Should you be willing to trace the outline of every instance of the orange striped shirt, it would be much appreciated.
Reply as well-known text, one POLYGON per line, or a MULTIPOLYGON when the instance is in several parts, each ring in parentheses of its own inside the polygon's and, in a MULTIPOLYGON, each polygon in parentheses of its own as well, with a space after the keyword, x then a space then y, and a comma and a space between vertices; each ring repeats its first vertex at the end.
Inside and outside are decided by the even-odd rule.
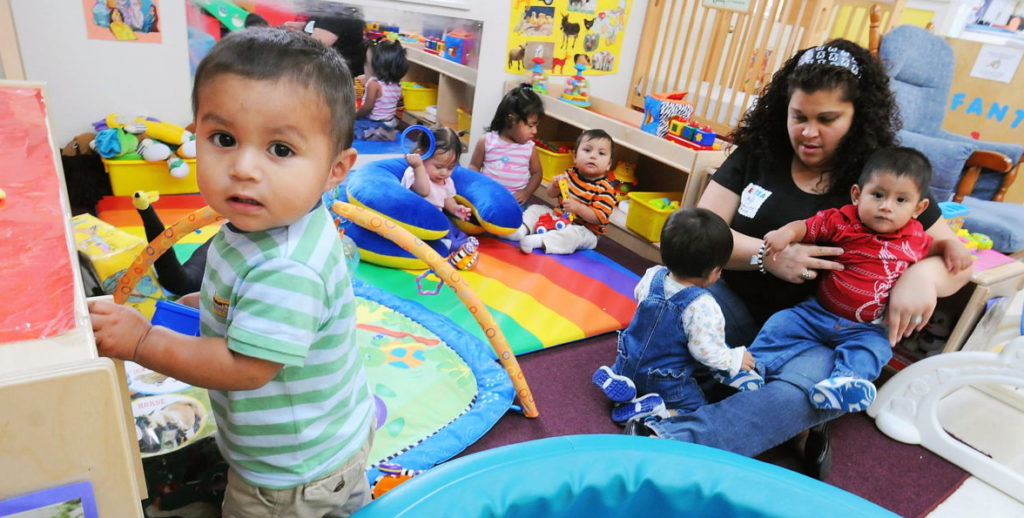
POLYGON ((594 179, 588 179, 579 174, 575 167, 565 170, 569 181, 569 189, 570 195, 593 209, 600 223, 595 224, 584 221, 580 218, 575 219, 576 223, 581 224, 596 234, 601 235, 605 232, 610 216, 616 205, 616 200, 613 187, 605 177, 594 179))

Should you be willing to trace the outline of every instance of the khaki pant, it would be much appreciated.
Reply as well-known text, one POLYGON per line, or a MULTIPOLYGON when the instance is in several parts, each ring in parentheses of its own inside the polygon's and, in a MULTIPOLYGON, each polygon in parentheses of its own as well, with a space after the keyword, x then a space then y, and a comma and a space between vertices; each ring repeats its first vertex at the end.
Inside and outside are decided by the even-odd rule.
MULTIPOLYGON (((593 249, 597 246, 598 236, 582 225, 571 224, 560 230, 550 230, 542 234, 542 241, 546 254, 570 254, 583 249, 593 249)), ((554 215, 554 210, 546 206, 537 204, 529 206, 523 213, 523 222, 530 234, 540 216, 546 213, 554 215)))
POLYGON ((222 518, 252 518, 257 517, 280 518, 346 518, 370 502, 371 494, 365 471, 374 433, 373 429, 359 450, 339 468, 325 477, 294 488, 275 490, 250 485, 240 478, 233 469, 229 469, 227 486, 222 511, 222 518))

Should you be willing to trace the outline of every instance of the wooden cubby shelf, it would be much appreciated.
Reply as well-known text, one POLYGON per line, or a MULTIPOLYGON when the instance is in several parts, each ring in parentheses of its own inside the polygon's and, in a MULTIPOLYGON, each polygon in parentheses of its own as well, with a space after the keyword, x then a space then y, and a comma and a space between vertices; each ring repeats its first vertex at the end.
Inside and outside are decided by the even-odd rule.
MULTIPOLYGON (((694 206, 710 175, 722 162, 727 154, 720 150, 697 151, 668 141, 640 129, 644 113, 592 96, 590 108, 583 108, 559 100, 564 85, 548 83, 549 94, 541 96, 546 112, 538 130, 538 138, 551 141, 574 141, 580 132, 587 129, 603 129, 615 140, 617 159, 636 163, 637 191, 662 191, 683 192, 681 207, 694 206)), ((660 250, 658 246, 623 226, 612 223, 604 236, 623 245, 649 260, 660 262, 660 250)), ((554 202, 539 188, 536 195, 549 204, 554 202)), ((516 81, 506 83, 506 89, 519 85, 516 81)))

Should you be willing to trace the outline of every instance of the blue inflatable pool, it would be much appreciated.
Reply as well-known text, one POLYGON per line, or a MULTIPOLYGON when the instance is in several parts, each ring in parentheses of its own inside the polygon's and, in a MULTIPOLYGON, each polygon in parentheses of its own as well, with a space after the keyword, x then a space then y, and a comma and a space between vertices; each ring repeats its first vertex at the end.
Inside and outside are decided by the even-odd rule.
POLYGON ((502 447, 461 458, 434 468, 396 488, 357 513, 357 518, 445 516, 476 517, 559 517, 660 516, 825 518, 830 517, 897 517, 893 513, 848 492, 779 467, 717 449, 670 440, 612 435, 577 435, 544 439, 502 447))

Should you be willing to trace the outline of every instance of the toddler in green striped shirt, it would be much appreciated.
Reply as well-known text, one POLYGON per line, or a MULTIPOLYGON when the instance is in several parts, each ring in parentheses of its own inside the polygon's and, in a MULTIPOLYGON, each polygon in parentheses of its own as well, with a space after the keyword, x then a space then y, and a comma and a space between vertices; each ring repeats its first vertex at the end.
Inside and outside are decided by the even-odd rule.
POLYGON ((197 298, 201 314, 200 337, 185 336, 147 322, 135 309, 99 301, 89 304, 99 353, 132 361, 191 384, 208 388, 218 427, 217 443, 230 466, 223 517, 346 517, 370 500, 365 471, 376 415, 355 338, 355 305, 351 280, 332 218, 320 202, 322 193, 341 183, 357 156, 351 148, 354 99, 351 75, 339 54, 299 31, 255 27, 228 35, 214 47, 197 68, 192 95, 198 150, 198 184, 205 201, 228 220, 212 240, 201 290, 197 298))

